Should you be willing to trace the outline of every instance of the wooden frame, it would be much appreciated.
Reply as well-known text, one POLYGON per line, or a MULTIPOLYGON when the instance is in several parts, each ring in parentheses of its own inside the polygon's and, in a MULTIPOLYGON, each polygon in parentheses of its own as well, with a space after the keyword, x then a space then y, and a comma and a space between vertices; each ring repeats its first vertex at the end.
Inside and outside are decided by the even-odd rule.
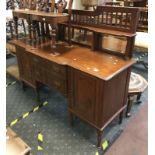
POLYGON ((123 7, 103 6, 98 6, 96 10, 94 11, 76 10, 72 10, 71 19, 71 27, 93 32, 92 50, 102 50, 98 48, 102 46, 99 44, 103 41, 94 41, 102 38, 98 36, 102 34, 102 35, 106 34, 113 35, 119 37, 125 37, 127 41, 127 45, 124 53, 122 53, 114 51, 110 51, 105 49, 104 51, 106 51, 109 53, 124 57, 125 58, 131 58, 133 50, 135 37, 136 35, 136 31, 138 22, 139 14, 139 9, 135 8, 123 7))

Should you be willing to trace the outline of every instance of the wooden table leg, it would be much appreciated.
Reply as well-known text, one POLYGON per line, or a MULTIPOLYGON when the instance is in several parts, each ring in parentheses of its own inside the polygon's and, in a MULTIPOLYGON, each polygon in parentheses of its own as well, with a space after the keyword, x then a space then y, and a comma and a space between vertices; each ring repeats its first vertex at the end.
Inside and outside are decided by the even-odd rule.
POLYGON ((124 111, 122 111, 119 115, 119 124, 122 124, 124 111))
POLYGON ((74 38, 74 32, 75 30, 72 26, 72 38, 74 38))
POLYGON ((47 22, 46 25, 46 37, 50 38, 49 26, 47 22))
POLYGON ((14 17, 15 29, 15 38, 18 39, 18 17, 14 17))
POLYGON ((58 24, 58 31, 57 36, 57 40, 59 40, 63 41, 64 39, 64 32, 65 34, 64 30, 63 26, 64 28, 64 26, 60 24, 58 24))
POLYGON ((31 21, 29 20, 27 20, 28 26, 29 36, 29 40, 32 40, 31 29, 31 21))
POLYGON ((56 48, 56 26, 53 26, 51 25, 52 30, 51 30, 52 44, 51 46, 53 50, 56 48))
POLYGON ((24 19, 22 19, 22 24, 24 32, 24 36, 26 37, 26 30, 25 26, 24 19))
POLYGON ((21 83, 23 91, 25 91, 26 87, 25 83, 22 81, 21 82, 21 83))
POLYGON ((13 32, 12 25, 12 21, 9 21, 10 32, 11 34, 11 38, 13 38, 13 32))
POLYGON ((141 102, 140 98, 141 98, 142 93, 140 93, 137 95, 136 102, 136 103, 140 104, 141 102))
POLYGON ((101 147, 102 134, 102 131, 98 130, 97 133, 97 147, 101 147))
POLYGON ((72 113, 70 111, 69 113, 69 122, 72 127, 73 127, 74 123, 74 117, 72 113))
POLYGON ((40 30, 39 22, 36 23, 37 34, 40 38, 41 35, 40 30))
POLYGON ((84 30, 83 41, 86 41, 87 34, 87 30, 84 30))
POLYGON ((130 113, 133 103, 133 96, 128 96, 128 100, 126 113, 126 117, 130 117, 131 115, 131 113, 130 113))
POLYGON ((32 21, 32 25, 33 37, 33 42, 36 43, 36 28, 37 24, 36 26, 36 21, 32 21))
POLYGON ((37 86, 35 89, 36 97, 38 104, 40 102, 40 98, 39 89, 37 86))
POLYGON ((44 22, 41 22, 41 34, 44 38, 45 37, 45 33, 44 22))

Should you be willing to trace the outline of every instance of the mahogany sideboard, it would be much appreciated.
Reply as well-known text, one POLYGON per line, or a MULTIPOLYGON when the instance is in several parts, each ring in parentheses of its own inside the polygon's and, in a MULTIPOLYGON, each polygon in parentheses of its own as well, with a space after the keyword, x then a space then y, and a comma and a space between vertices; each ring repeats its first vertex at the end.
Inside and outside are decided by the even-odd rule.
POLYGON ((67 44, 61 42, 57 43, 56 49, 57 55, 53 55, 51 44, 51 40, 34 47, 28 44, 27 43, 26 39, 19 39, 17 40, 12 40, 11 44, 15 45, 20 77, 20 79, 22 82, 31 86, 38 91, 39 85, 37 84, 41 83, 54 88, 60 92, 67 97, 69 103, 68 106, 68 110, 70 114, 70 119, 71 125, 73 122, 73 117, 76 116, 90 125, 97 130, 98 143, 96 144, 100 147, 102 138, 102 133, 105 127, 114 119, 119 115, 121 123, 123 116, 123 111, 126 107, 127 96, 128 90, 131 67, 135 62, 133 59, 125 60, 117 56, 115 56, 101 52, 95 52, 88 48, 75 45, 70 46, 67 44))

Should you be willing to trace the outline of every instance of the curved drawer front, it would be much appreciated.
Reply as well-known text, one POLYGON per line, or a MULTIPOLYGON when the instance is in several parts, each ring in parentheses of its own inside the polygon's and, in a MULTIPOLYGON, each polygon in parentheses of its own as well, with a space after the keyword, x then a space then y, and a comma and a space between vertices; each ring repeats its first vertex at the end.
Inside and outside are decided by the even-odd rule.
POLYGON ((38 56, 32 56, 32 60, 35 67, 35 71, 36 69, 39 70, 44 70, 50 74, 52 74, 56 76, 61 79, 66 79, 66 66, 60 65, 55 63, 51 61, 49 61, 46 59, 42 58, 38 56))

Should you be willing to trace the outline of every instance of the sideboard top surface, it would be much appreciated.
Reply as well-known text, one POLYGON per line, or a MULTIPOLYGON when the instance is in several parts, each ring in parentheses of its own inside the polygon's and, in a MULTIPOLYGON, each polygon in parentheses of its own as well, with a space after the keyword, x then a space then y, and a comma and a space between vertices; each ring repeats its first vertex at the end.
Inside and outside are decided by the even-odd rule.
POLYGON ((43 58, 61 65, 66 65, 92 75, 103 80, 109 80, 117 74, 129 67, 135 63, 135 59, 124 60, 124 59, 117 56, 112 55, 97 51, 92 51, 91 49, 84 47, 76 45, 69 46, 68 44, 60 42, 57 44, 57 48, 53 51, 52 50, 50 41, 48 41, 38 46, 34 47, 24 43, 22 40, 12 40, 10 43, 21 47, 26 49, 26 51, 43 58), (53 52, 57 53, 53 55, 53 52))
POLYGON ((46 12, 34 10, 19 9, 15 9, 17 10, 13 10, 13 14, 20 14, 35 15, 39 16, 52 17, 59 17, 70 16, 66 13, 58 13, 46 12))

